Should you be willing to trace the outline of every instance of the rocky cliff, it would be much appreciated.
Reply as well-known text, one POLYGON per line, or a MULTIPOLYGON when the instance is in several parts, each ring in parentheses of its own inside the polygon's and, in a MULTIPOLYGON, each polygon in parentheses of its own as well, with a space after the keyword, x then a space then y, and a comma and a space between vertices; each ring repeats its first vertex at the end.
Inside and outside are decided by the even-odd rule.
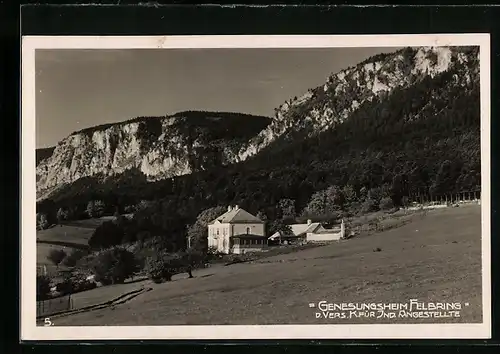
POLYGON ((426 77, 432 77, 451 69, 458 73, 453 79, 464 86, 478 70, 478 49, 469 47, 424 47, 419 48, 408 48, 391 53, 374 56, 355 66, 331 75, 323 85, 310 89, 303 95, 289 100, 276 109, 274 119, 237 114, 201 112, 187 112, 160 118, 139 118, 126 122, 91 128, 72 134, 57 145, 51 156, 41 160, 37 167, 37 191, 39 200, 48 197, 53 189, 86 176, 107 176, 119 174, 131 169, 139 169, 150 181, 187 174, 219 165, 225 165, 243 161, 281 140, 292 139, 297 132, 305 136, 311 136, 333 128, 344 121, 364 103, 376 97, 387 96, 396 88, 409 87, 426 77))
MULTIPOLYGON (((234 162, 239 150, 248 143, 249 139, 257 134, 270 123, 270 118, 234 113, 206 112, 182 112, 172 116, 160 117, 143 117, 115 124, 110 124, 86 129, 73 133, 59 143, 53 150, 51 155, 40 159, 36 168, 37 180, 37 195, 39 200, 47 197, 55 188, 75 181, 83 177, 117 175, 129 170, 138 169, 150 180, 157 180, 190 173, 219 165, 223 165, 234 162)), ((44 152, 51 151, 44 148, 44 152)))
POLYGON ((392 53, 382 54, 372 57, 356 65, 329 76, 325 84, 309 90, 301 96, 289 100, 276 109, 274 118, 271 124, 251 140, 249 144, 240 150, 238 156, 240 160, 244 160, 260 151, 265 147, 279 139, 284 139, 288 136, 300 131, 307 136, 315 135, 332 128, 341 123, 355 111, 365 102, 382 95, 388 95, 396 88, 403 88, 408 87, 428 76, 433 77, 445 71, 454 69, 461 74, 456 76, 453 80, 462 80, 463 86, 479 68, 477 64, 478 58, 478 47, 421 47, 419 48, 406 48, 392 53))

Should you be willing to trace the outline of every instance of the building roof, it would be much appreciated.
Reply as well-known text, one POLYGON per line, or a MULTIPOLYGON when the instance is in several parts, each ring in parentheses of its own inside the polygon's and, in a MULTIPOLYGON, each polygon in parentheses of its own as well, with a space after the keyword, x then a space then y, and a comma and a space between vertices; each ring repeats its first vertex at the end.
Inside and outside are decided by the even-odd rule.
POLYGON ((289 225, 291 229, 292 233, 293 234, 285 234, 278 232, 275 233, 269 237, 270 241, 280 237, 285 238, 298 237, 305 234, 315 232, 319 229, 320 229, 321 225, 320 223, 314 223, 306 224, 308 223, 304 224, 293 224, 289 225))
POLYGON ((233 224, 242 223, 264 223, 263 221, 241 208, 235 207, 221 215, 214 220, 208 224, 214 224, 217 220, 221 223, 235 223, 233 224))
POLYGON ((321 224, 319 223, 314 223, 306 224, 308 223, 304 224, 294 224, 290 225, 292 232, 295 236, 299 236, 306 233, 313 232, 321 226, 321 224))

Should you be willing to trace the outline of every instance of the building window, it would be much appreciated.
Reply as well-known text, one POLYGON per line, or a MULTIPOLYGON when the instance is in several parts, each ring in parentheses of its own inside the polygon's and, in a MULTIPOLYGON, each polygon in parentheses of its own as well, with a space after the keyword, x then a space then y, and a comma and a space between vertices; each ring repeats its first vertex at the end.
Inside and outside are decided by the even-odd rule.
POLYGON ((217 232, 217 237, 219 234, 219 230, 218 228, 216 234, 217 232))

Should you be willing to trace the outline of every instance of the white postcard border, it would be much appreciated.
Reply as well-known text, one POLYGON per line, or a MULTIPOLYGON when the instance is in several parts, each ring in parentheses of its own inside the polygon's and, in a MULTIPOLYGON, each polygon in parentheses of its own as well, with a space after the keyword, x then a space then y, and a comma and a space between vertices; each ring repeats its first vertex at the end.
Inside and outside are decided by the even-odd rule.
POLYGON ((435 339, 487 339, 491 337, 491 269, 490 244, 491 238, 490 187, 490 34, 476 34, 354 35, 306 35, 276 36, 272 35, 218 36, 24 36, 22 40, 21 103, 22 109, 21 128, 21 234, 21 291, 20 295, 21 315, 21 339, 25 341, 32 340, 87 340, 126 339, 130 340, 165 339, 201 340, 220 339, 435 339), (36 327, 36 217, 35 126, 35 49, 94 49, 241 48, 280 48, 379 47, 434 46, 458 46, 471 45, 480 46, 481 153, 482 259, 482 287, 483 323, 477 324, 372 324, 354 325, 350 324, 314 325, 188 326, 152 326, 36 327))

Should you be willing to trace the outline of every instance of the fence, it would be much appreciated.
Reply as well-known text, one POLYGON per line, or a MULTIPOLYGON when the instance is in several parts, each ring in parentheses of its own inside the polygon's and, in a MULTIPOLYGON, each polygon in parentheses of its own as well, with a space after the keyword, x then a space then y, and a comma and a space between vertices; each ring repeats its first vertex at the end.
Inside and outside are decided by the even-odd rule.
POLYGON ((59 312, 73 310, 73 300, 70 295, 66 295, 60 297, 44 300, 37 301, 37 317, 46 316, 59 312))
POLYGON ((438 195, 434 195, 427 193, 423 193, 419 192, 409 196, 409 202, 414 202, 422 204, 433 203, 438 203, 442 204, 451 203, 455 203, 461 201, 475 201, 481 199, 481 190, 473 190, 471 191, 463 191, 455 193, 451 193, 438 195))

